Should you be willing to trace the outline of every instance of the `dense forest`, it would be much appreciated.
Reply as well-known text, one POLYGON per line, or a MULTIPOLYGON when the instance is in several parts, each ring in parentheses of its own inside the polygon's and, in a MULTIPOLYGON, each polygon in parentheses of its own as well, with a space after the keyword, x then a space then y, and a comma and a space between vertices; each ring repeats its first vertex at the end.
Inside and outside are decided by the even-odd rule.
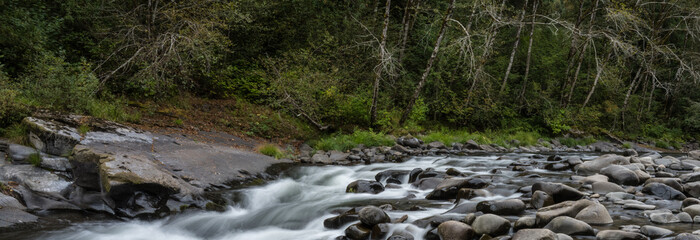
POLYGON ((571 133, 611 133, 619 136, 692 139, 700 133, 700 2, 693 0, 641 1, 621 0, 505 0, 501 1, 353 0, 332 1, 322 0, 169 0, 86 1, 82 0, 1 0, 0 6, 0 127, 7 127, 38 108, 98 116, 120 121, 138 121, 122 110, 129 101, 162 101, 183 95, 209 99, 237 99, 283 112, 325 132, 357 128, 384 131, 395 129, 515 129, 553 135, 571 133))

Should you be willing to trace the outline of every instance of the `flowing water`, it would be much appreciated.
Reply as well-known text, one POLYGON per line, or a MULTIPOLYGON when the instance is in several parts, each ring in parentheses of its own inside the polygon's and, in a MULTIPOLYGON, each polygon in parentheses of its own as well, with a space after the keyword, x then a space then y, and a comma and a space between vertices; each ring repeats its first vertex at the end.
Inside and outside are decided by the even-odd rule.
MULTIPOLYGON (((24 239, 60 239, 103 240, 121 239, 176 240, 205 239, 211 240, 294 239, 333 239, 343 234, 345 227, 335 230, 325 228, 323 224, 324 219, 332 217, 352 207, 370 205, 392 204, 394 209, 387 212, 393 220, 408 214, 406 223, 392 225, 391 231, 398 229, 410 232, 420 240, 429 229, 423 229, 409 223, 418 219, 445 213, 455 207, 454 203, 446 201, 429 201, 424 198, 431 190, 421 190, 407 183, 407 179, 403 179, 400 188, 389 188, 378 194, 345 193, 345 189, 349 183, 359 179, 373 180, 376 174, 385 170, 411 170, 415 168, 434 168, 439 171, 445 171, 449 168, 454 168, 470 176, 479 176, 491 179, 491 185, 487 188, 493 195, 460 202, 466 204, 487 200, 518 198, 524 193, 517 192, 517 188, 529 186, 538 181, 573 183, 570 179, 571 171, 554 172, 537 168, 523 172, 509 171, 507 166, 519 159, 532 159, 531 154, 507 154, 509 155, 418 157, 400 163, 390 163, 350 166, 303 166, 287 169, 278 180, 260 186, 228 191, 223 195, 229 202, 228 210, 221 212, 193 211, 154 221, 131 220, 127 221, 108 220, 79 222, 57 229, 45 229, 13 237, 24 239)), ((585 159, 592 159, 593 155, 578 154, 585 159)), ((611 210, 613 217, 617 222, 620 216, 611 210)), ((527 210, 525 215, 534 214, 534 210, 527 210)))

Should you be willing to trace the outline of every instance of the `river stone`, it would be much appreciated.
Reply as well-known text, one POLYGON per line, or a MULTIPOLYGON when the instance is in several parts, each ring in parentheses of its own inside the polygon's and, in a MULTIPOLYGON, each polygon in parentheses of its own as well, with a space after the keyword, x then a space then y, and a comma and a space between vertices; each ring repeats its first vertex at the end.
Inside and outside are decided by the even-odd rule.
POLYGON ((502 217, 492 214, 486 214, 476 218, 472 224, 472 227, 477 234, 485 234, 491 236, 497 236, 508 233, 511 227, 511 223, 506 219, 502 217))
POLYGON ((589 224, 596 225, 601 225, 614 223, 607 209, 602 204, 598 203, 594 203, 594 204, 587 207, 581 210, 575 217, 575 219, 580 220, 589 224))
POLYGON ((641 233, 653 239, 666 237, 667 236, 673 234, 673 231, 666 229, 649 225, 645 225, 640 228, 640 233, 641 233))
POLYGON ((438 141, 433 141, 435 142, 428 143, 428 148, 442 149, 446 149, 445 143, 444 145, 443 143, 438 141))
POLYGON ((455 240, 472 239, 475 233, 473 229, 468 225, 464 223, 457 221, 450 220, 442 223, 437 227, 438 234, 442 240, 455 240))
POLYGON ((416 148, 420 148, 422 143, 422 141, 414 137, 401 137, 396 140, 396 142, 399 144, 407 147, 416 148))
POLYGON ((532 185, 532 192, 538 191, 542 191, 546 193, 552 197, 555 203, 559 203, 564 201, 575 200, 581 199, 584 195, 584 194, 577 190, 573 188, 560 183, 538 182, 532 185))
POLYGON ((63 178, 46 170, 30 165, 8 165, 0 168, 0 180, 11 181, 17 182, 25 186, 33 192, 49 196, 53 198, 62 199, 63 197, 62 191, 72 184, 63 178))
POLYGON ((618 165, 612 165, 601 169, 601 173, 609 177, 611 181, 619 184, 626 185, 630 185, 635 186, 640 184, 640 180, 637 174, 633 171, 622 166, 618 165))
POLYGON ((633 199, 636 197, 632 194, 631 194, 623 192, 612 192, 605 195, 605 197, 609 200, 614 202, 617 201, 625 200, 629 199, 633 199))
POLYGON ((423 171, 423 169, 419 168, 413 168, 409 173, 409 183, 414 183, 417 179, 418 181, 418 177, 423 171))
POLYGON ((625 192, 625 190, 620 186, 614 183, 608 182, 596 182, 592 184, 592 189, 594 193, 601 194, 606 194, 612 192, 625 192))
POLYGON ((592 184, 598 182, 608 182, 608 177, 604 175, 600 174, 595 174, 590 176, 584 177, 577 181, 583 184, 592 184))
POLYGON ((518 231, 511 237, 511 240, 558 240, 557 235, 555 233, 548 229, 522 229, 518 231))
POLYGON ((662 183, 667 185, 679 191, 684 191, 683 185, 679 182, 682 181, 678 178, 670 178, 664 177, 666 178, 651 178, 645 181, 644 185, 654 182, 662 183))
POLYGON ((537 209, 548 206, 555 204, 553 199, 550 195, 545 192, 537 190, 532 195, 532 197, 530 203, 533 207, 533 208, 537 209))
POLYGON ((684 182, 693 182, 700 181, 700 172, 691 172, 693 173, 689 173, 680 175, 680 179, 684 182))
POLYGON ((377 194, 384 191, 384 187, 381 183, 376 181, 361 180, 357 180, 347 185, 349 186, 346 187, 346 192, 351 193, 366 193, 377 194))
POLYGON ((485 213, 490 213, 498 215, 518 215, 525 210, 525 204, 522 200, 516 199, 506 199, 508 200, 492 201, 483 201, 478 203, 475 210, 485 213))
POLYGON ((344 213, 337 216, 329 218, 324 220, 324 227, 331 229, 338 229, 343 226, 349 223, 359 220, 359 217, 355 214, 344 213))
POLYGON ((534 228, 537 226, 536 221, 536 217, 534 216, 523 216, 516 220, 513 227, 515 231, 522 229, 525 229, 534 228))
POLYGON ((604 230, 597 233, 596 238, 598 240, 648 240, 649 238, 639 233, 629 232, 618 230, 604 230))
POLYGON ((550 206, 538 209, 537 214, 536 212, 537 225, 541 226, 545 225, 555 218, 561 216, 575 217, 579 212, 585 208, 594 204, 595 203, 589 200, 583 199, 578 201, 568 201, 560 203, 550 206))
POLYGON ((665 184, 656 182, 652 182, 644 186, 642 190, 643 193, 652 194, 661 198, 669 200, 683 200, 686 198, 684 194, 673 188, 665 184))
POLYGON ((409 172, 410 171, 402 170, 387 170, 377 173, 375 176, 375 180, 379 182, 386 180, 390 178, 400 179, 404 179, 404 177, 408 176, 409 172))
POLYGON ((681 212, 676 215, 680 222, 685 223, 693 223, 693 218, 688 213, 684 212, 681 212))
POLYGON ((582 221, 566 216, 559 216, 550 221, 544 228, 551 230, 556 233, 563 233, 569 235, 588 235, 593 236, 594 232, 593 228, 588 224, 582 221))
POLYGON ((437 227, 440 224, 444 222, 452 220, 456 221, 460 221, 465 219, 465 215, 463 214, 447 213, 443 214, 426 217, 415 221, 412 224, 422 228, 425 228, 429 226, 433 227, 437 227))
POLYGON ((698 235, 693 234, 689 233, 681 233, 672 239, 675 240, 700 240, 700 236, 698 235))
POLYGON ((651 223, 662 224, 679 223, 680 221, 677 216, 676 216, 670 212, 657 212, 655 213, 651 213, 649 216, 651 223))
POLYGON ((421 190, 435 189, 443 180, 442 178, 428 177, 430 178, 422 178, 412 183, 413 186, 421 190))
POLYGON ((696 198, 686 198, 686 199, 682 201, 682 205, 681 206, 682 208, 693 205, 698 204, 700 204, 700 200, 696 198))
POLYGON ((700 181, 696 182, 694 182, 686 183, 684 186, 685 192, 689 195, 696 198, 699 197, 700 197, 700 181))
POLYGON ((345 229, 345 234, 349 239, 356 240, 364 240, 369 239, 371 231, 371 230, 360 223, 358 223, 352 225, 345 229))
POLYGON ((675 157, 669 156, 664 156, 666 157, 655 159, 654 158, 654 163, 657 165, 663 165, 667 167, 673 165, 671 164, 676 164, 680 163, 680 160, 676 159, 675 157))
POLYGON ((479 189, 463 188, 458 191, 456 199, 471 199, 477 197, 487 197, 492 195, 490 192, 484 189, 479 189))
POLYGON ((557 240, 575 240, 570 236, 562 233, 558 233, 556 234, 557 236, 557 240))
POLYGON ((688 213, 691 217, 695 218, 695 216, 700 216, 700 205, 696 204, 697 205, 693 205, 683 208, 682 207, 682 211, 688 213))
POLYGON ((488 186, 488 182, 483 179, 479 178, 449 178, 444 180, 430 193, 426 197, 426 199, 433 200, 440 200, 455 199, 459 189, 466 188, 480 189, 488 186))
POLYGON ((700 160, 700 150, 696 150, 688 152, 688 156, 693 159, 700 160))
POLYGON ((373 206, 368 206, 363 208, 358 212, 358 216, 360 221, 367 226, 373 226, 380 223, 388 223, 392 220, 390 218, 384 211, 377 207, 373 206))
POLYGON ((29 223, 33 223, 38 221, 38 217, 34 215, 28 213, 16 208, 12 208, 8 207, 4 208, 0 207, 0 228, 13 227, 17 225, 29 223))
POLYGON ((656 208, 656 206, 654 205, 641 204, 631 203, 627 203, 623 205, 623 209, 642 210, 652 210, 656 208))
POLYGON ((583 163, 576 166, 575 169, 578 174, 583 174, 585 175, 599 173, 602 169, 611 165, 616 164, 625 165, 630 163, 629 159, 631 158, 613 154, 607 154, 598 157, 590 161, 583 162, 583 163))

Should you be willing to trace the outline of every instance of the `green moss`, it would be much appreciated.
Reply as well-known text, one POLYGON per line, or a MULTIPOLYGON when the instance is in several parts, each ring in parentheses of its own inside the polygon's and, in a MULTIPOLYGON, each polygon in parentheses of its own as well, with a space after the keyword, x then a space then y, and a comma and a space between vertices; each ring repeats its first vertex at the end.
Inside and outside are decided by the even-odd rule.
POLYGON ((82 136, 84 135, 91 130, 89 126, 85 125, 80 125, 77 130, 78 130, 78 133, 82 136))
POLYGON ((173 122, 174 124, 178 126, 182 126, 184 125, 184 121, 181 119, 175 119, 173 122))
POLYGON ((42 159, 39 153, 34 153, 29 155, 28 160, 29 163, 35 166, 39 166, 41 164, 42 160, 42 159))
POLYGON ((285 155, 280 148, 273 144, 266 144, 262 145, 257 148, 260 153, 268 156, 278 158, 276 159, 283 158, 285 155))

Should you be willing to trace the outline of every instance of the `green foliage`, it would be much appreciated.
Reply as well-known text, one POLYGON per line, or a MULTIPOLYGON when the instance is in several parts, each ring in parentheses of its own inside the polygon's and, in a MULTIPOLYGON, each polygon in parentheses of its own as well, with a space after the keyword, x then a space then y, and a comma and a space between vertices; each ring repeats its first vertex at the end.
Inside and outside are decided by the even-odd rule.
POLYGON ((372 131, 356 130, 351 134, 334 134, 330 136, 322 138, 311 144, 315 149, 327 151, 331 150, 346 151, 356 147, 361 144, 367 147, 384 146, 390 146, 394 144, 394 140, 388 136, 382 133, 376 133, 372 131))
POLYGON ((628 149, 632 148, 632 144, 627 142, 623 143, 622 147, 626 149, 628 149))
POLYGON ((496 144, 504 147, 525 146, 534 146, 538 144, 540 139, 544 140, 549 139, 541 135, 537 132, 531 131, 524 131, 516 130, 506 131, 500 130, 498 131, 488 130, 484 132, 471 132, 464 130, 442 130, 431 132, 427 135, 419 137, 425 142, 439 141, 448 146, 453 143, 465 143, 471 139, 480 144, 496 144))
POLYGON ((12 142, 24 145, 30 144, 28 135, 30 130, 23 124, 18 122, 12 124, 5 128, 0 128, 0 134, 4 138, 8 139, 12 142))
POLYGON ((259 153, 278 159, 285 157, 285 155, 280 148, 273 144, 266 144, 259 146, 257 149, 259 153))
POLYGON ((73 64, 65 62, 63 58, 49 54, 42 56, 40 60, 30 68, 29 72, 21 78, 21 85, 24 90, 24 94, 32 100, 32 104, 39 106, 62 110, 66 110, 80 112, 87 112, 88 108, 96 93, 99 82, 95 76, 91 71, 90 65, 86 62, 79 64, 73 64))
POLYGON ((126 109, 126 104, 122 102, 124 101, 118 100, 109 101, 105 100, 96 99, 89 101, 88 107, 86 113, 92 116, 103 119, 119 122, 127 122, 136 123, 140 122, 141 117, 139 113, 129 113, 126 109))
POLYGON ((28 162, 34 166, 36 166, 38 167, 41 163, 43 161, 40 154, 38 153, 32 153, 34 154, 30 154, 28 158, 28 162))
POLYGON ((184 126, 184 122, 183 120, 178 118, 179 119, 174 119, 173 121, 173 125, 174 124, 177 126, 184 126))
POLYGON ((687 109, 685 110, 687 114, 683 120, 682 124, 687 130, 700 134, 700 102, 691 102, 687 109))
POLYGON ((78 133, 82 136, 83 136, 91 130, 89 126, 85 125, 80 125, 77 130, 78 130, 78 133))
POLYGON ((562 144, 568 147, 583 146, 584 146, 592 144, 599 141, 595 137, 591 136, 586 136, 588 137, 580 138, 566 137, 556 139, 562 144))

